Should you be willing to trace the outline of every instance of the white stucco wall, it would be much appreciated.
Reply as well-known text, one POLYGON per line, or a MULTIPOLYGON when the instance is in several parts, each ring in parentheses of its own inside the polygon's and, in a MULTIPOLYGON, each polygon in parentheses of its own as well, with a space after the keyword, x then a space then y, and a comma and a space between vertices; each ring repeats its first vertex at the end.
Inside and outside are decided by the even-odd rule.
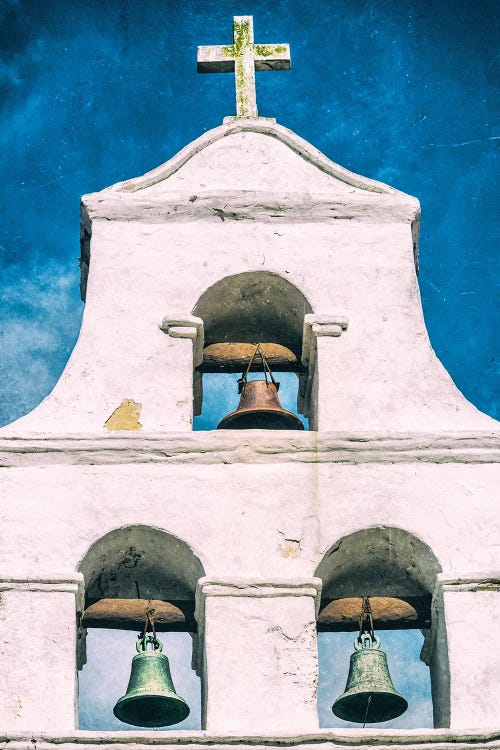
MULTIPOLYGON (((181 464, 138 460, 125 465, 54 465, 48 455, 34 457, 38 465, 1 471, 0 480, 4 504, 0 558, 1 569, 29 576, 36 569, 45 573, 76 570, 92 543, 110 531, 132 523, 161 528, 185 541, 202 563, 206 575, 263 576, 313 575, 325 551, 341 538, 357 530, 375 525, 396 526, 418 537, 430 547, 446 573, 492 570, 496 557, 496 496, 498 465, 412 463, 396 465, 375 463, 315 463, 273 463, 272 448, 259 433, 256 443, 267 446, 270 458, 256 468, 252 462, 229 465, 203 462, 203 448, 207 441, 198 433, 197 447, 201 455, 181 464), (297 557, 285 557, 279 552, 284 539, 302 539, 297 557)), ((241 433, 233 440, 237 447, 241 433)))
POLYGON ((71 731, 75 728, 77 700, 76 661, 76 607, 77 585, 72 582, 33 580, 34 573, 39 567, 34 563, 29 580, 2 575, 0 583, 0 726, 13 731, 28 731, 49 729, 53 731, 71 731))
MULTIPOLYGON (((281 461, 280 451, 286 450, 285 435, 274 446, 265 432, 224 435, 224 445, 240 452, 240 461, 229 465, 216 458, 203 433, 193 435, 187 451, 165 438, 160 451, 134 458, 127 464, 115 463, 109 451, 117 437, 108 437, 87 456, 100 465, 82 465, 83 449, 72 457, 67 447, 57 455, 67 463, 56 463, 53 452, 7 453, 18 441, 4 440, 2 459, 24 464, 1 473, 1 490, 5 503, 0 569, 30 579, 34 571, 47 578, 59 571, 74 575, 91 545, 110 531, 134 524, 155 527, 185 541, 201 562, 207 581, 245 582, 269 581, 282 588, 287 581, 311 581, 323 556, 340 539, 367 527, 391 526, 415 536, 431 549, 448 580, 469 575, 492 579, 497 561, 495 495, 499 473, 495 464, 471 463, 478 455, 476 447, 456 456, 453 463, 438 463, 422 453, 423 461, 393 464, 377 453, 370 462, 336 462, 334 453, 319 463, 304 462, 305 453, 296 462, 281 461), (242 446, 242 439, 250 441, 263 455, 257 467, 242 446)), ((203 677, 207 685, 207 727, 216 731, 250 731, 257 723, 265 732, 290 731, 290 719, 279 706, 265 720, 262 712, 268 690, 283 696, 288 705, 297 705, 295 730, 314 730, 315 638, 309 634, 314 607, 311 596, 295 595, 290 598, 276 594, 273 599, 225 598, 210 600, 204 618, 205 671, 203 677), (290 669, 280 671, 285 660, 294 660, 300 673, 308 676, 305 682, 290 681, 290 669), (236 669, 239 645, 245 642, 249 669, 236 669), (295 633, 297 654, 290 653, 290 640, 279 636, 283 629, 295 633), (255 681, 247 679, 250 669, 257 669, 255 681), (250 666, 259 652, 261 665, 250 666)), ((449 633, 455 629, 456 605, 446 602, 446 623, 450 640, 451 727, 488 726, 490 707, 479 690, 471 692, 464 678, 474 650, 460 648, 464 628, 463 617, 456 637, 449 633)), ((463 597, 469 620, 489 621, 495 584, 490 581, 487 596, 481 587, 463 597)), ((74 671, 74 653, 68 646, 67 631, 74 627, 74 612, 59 617, 61 648, 58 665, 66 664, 66 685, 74 671)), ((494 664, 500 664, 500 655, 490 643, 487 660, 474 664, 476 685, 488 685, 494 664)), ((417 578, 402 593, 415 594, 430 584, 417 578)), ((11 726, 18 706, 6 706, 3 719, 11 726)), ((37 661, 51 674, 51 661, 42 648, 37 661)), ((45 593, 47 613, 53 611, 53 593, 45 593)), ((68 706, 65 719, 61 708, 60 723, 65 727, 72 717, 68 706)), ((417 563, 408 559, 408 571, 417 563)), ((298 442, 291 435, 288 444, 298 442)), ((22 696, 22 680, 17 692, 22 696)))

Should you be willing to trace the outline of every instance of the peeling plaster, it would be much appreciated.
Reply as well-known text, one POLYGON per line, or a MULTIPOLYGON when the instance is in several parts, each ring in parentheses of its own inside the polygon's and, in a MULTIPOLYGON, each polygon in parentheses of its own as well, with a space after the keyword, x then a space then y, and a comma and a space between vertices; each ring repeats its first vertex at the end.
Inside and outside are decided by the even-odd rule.
POLYGON ((124 399, 107 420, 104 425, 109 431, 126 430, 138 430, 142 428, 142 424, 138 421, 141 413, 142 404, 138 403, 131 399, 124 399))

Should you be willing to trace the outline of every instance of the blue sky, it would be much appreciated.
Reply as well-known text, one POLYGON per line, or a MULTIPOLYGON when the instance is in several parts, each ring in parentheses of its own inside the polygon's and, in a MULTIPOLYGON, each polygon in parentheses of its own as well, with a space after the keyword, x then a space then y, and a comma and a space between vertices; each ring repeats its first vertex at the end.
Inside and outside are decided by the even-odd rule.
MULTIPOLYGON (((276 118, 343 166, 417 196, 421 202, 420 285, 425 317, 433 346, 460 389, 479 408, 498 418, 498 297, 496 287, 499 272, 496 161, 499 141, 497 84, 499 59, 497 5, 493 0, 275 0, 271 3, 260 0, 87 0, 84 10, 80 0, 0 0, 0 392, 0 424, 8 423, 33 408, 52 389, 77 339, 83 307, 79 297, 79 196, 143 173, 168 159, 184 145, 234 113, 234 84, 232 75, 196 75, 196 45, 231 43, 233 14, 253 14, 256 42, 290 42, 293 68, 287 72, 256 75, 259 114, 276 118)), ((347 633, 341 654, 322 634, 323 664, 320 688, 322 725, 332 723, 329 706, 345 682, 352 635, 347 633)), ((423 669, 416 659, 419 634, 400 635, 393 658, 394 668, 411 651, 413 668, 404 667, 420 718, 404 719, 422 727, 429 719, 428 684, 411 670, 423 669)), ((107 644, 127 673, 133 650, 133 633, 130 653, 117 642, 107 644)), ((102 678, 95 672, 88 688, 82 676, 82 695, 91 693, 102 678)), ((89 642, 90 661, 103 662, 94 646, 89 642)), ((383 635, 383 643, 393 643, 394 633, 383 635)), ((211 427, 211 415, 197 426, 211 427)), ((198 687, 184 688, 194 696, 198 687)))

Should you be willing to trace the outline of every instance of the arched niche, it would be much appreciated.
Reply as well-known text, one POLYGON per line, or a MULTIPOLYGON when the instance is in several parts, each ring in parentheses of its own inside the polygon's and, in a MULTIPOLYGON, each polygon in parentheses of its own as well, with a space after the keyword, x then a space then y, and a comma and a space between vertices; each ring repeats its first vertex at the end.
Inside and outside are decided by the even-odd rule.
POLYGON ((84 575, 85 585, 86 607, 102 599, 109 598, 138 599, 138 591, 142 599, 189 600, 193 598, 198 579, 204 575, 203 567, 199 559, 184 541, 160 529, 141 525, 133 525, 114 530, 97 540, 90 548, 80 563, 79 570, 84 575))
POLYGON ((207 289, 202 295, 193 309, 193 314, 203 319, 206 345, 224 342, 237 342, 248 343, 267 342, 280 344, 288 348, 299 358, 301 353, 304 315, 312 312, 311 306, 303 293, 286 279, 275 273, 264 271, 254 271, 241 273, 223 278, 207 289))
MULTIPOLYGON (((274 373, 295 373, 304 384, 304 369, 301 362, 302 343, 305 315, 312 312, 312 307, 300 289, 278 274, 266 271, 250 271, 222 278, 210 287, 201 295, 192 312, 204 322, 205 344, 202 363, 195 374, 195 413, 200 415, 203 395, 201 376, 217 374, 218 381, 208 384, 218 389, 218 395, 214 400, 221 404, 225 399, 225 388, 230 386, 236 395, 235 379, 231 380, 227 375, 244 371, 253 353, 255 344, 260 343, 274 373)), ((285 397, 292 398, 292 405, 285 407, 296 411, 299 382, 293 376, 285 375, 280 398, 286 393, 285 397)), ((253 371, 262 371, 262 362, 258 355, 254 360, 253 371)), ((235 402, 228 410, 236 408, 237 398, 235 402)), ((207 392, 207 380, 203 385, 207 392)))
POLYGON ((399 528, 380 526, 362 529, 342 538, 330 547, 317 568, 316 575, 323 579, 323 596, 331 598, 331 595, 346 597, 363 596, 369 592, 371 596, 416 596, 433 593, 437 574, 442 569, 431 549, 417 537, 399 528))
POLYGON ((413 534, 397 527, 377 526, 362 529, 341 538, 328 549, 314 573, 323 580, 322 598, 318 620, 318 631, 343 632, 356 630, 362 597, 368 596, 372 599, 375 630, 420 630, 425 637, 420 657, 429 667, 435 726, 449 726, 449 670, 445 622, 441 603, 435 596, 437 574, 442 571, 439 562, 429 546, 413 534))
MULTIPOLYGON (((131 630, 138 634, 142 632, 146 622, 146 613, 151 607, 154 611, 154 622, 171 663, 172 674, 177 691, 195 706, 195 714, 199 714, 200 696, 200 685, 191 668, 199 670, 197 647, 198 643, 197 626, 194 616, 196 583, 205 573, 201 561, 185 541, 161 529, 142 525, 129 525, 114 530, 95 540, 77 567, 83 575, 85 586, 85 610, 80 616, 77 644, 77 661, 80 669, 87 662, 86 647, 87 629, 92 629, 94 649, 101 649, 101 645, 96 646, 96 635, 102 638, 102 655, 96 662, 105 661, 104 672, 98 662, 96 674, 89 680, 86 674, 81 674, 86 686, 92 682, 92 690, 101 689, 104 693, 98 697, 95 710, 102 718, 102 725, 89 727, 96 729, 122 729, 126 727, 112 716, 112 706, 125 691, 132 657, 135 653, 135 636, 130 633, 125 646, 119 645, 115 638, 124 635, 116 632, 131 630), (112 681, 112 674, 120 672, 119 685, 112 681), (102 703, 107 704, 104 712, 102 703)), ((197 719, 186 728, 199 728, 201 719, 197 719)))

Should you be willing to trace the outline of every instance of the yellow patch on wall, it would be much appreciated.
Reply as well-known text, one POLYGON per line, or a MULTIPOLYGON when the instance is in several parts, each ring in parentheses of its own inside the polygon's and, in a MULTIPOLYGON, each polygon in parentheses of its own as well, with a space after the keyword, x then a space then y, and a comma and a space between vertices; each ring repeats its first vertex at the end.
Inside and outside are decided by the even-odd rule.
POLYGON ((124 399, 107 420, 103 426, 110 431, 121 430, 138 430, 142 428, 142 424, 138 421, 141 413, 142 404, 138 403, 131 399, 124 399))
POLYGON ((300 556, 301 550, 299 541, 286 539, 279 545, 278 549, 282 557, 287 558, 295 558, 300 556))

